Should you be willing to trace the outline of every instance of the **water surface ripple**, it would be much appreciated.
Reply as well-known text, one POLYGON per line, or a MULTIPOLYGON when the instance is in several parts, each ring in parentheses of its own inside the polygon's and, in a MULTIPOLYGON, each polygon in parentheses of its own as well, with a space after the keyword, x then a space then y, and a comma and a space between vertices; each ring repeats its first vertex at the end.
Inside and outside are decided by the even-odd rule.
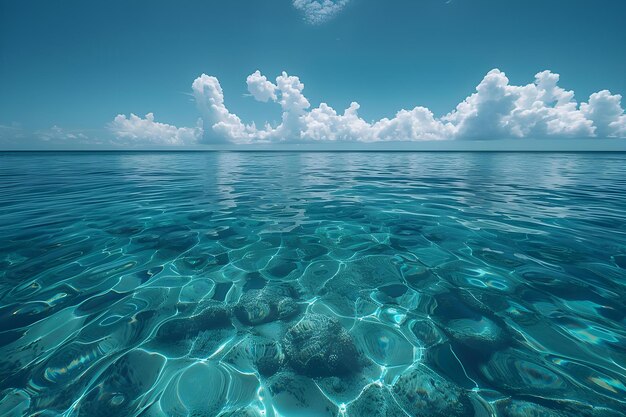
POLYGON ((626 153, 359 153, 132 152, 126 153, 0 153, 0 416, 249 416, 393 416, 608 417, 626 414, 626 153))

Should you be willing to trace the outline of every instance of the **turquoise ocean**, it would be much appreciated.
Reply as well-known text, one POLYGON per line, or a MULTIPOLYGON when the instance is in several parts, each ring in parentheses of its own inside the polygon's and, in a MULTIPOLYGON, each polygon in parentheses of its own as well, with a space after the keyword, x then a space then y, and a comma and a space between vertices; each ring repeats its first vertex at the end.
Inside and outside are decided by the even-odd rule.
POLYGON ((0 152, 0 416, 171 417, 324 417, 610 417, 626 415, 626 153, 372 152, 0 152))

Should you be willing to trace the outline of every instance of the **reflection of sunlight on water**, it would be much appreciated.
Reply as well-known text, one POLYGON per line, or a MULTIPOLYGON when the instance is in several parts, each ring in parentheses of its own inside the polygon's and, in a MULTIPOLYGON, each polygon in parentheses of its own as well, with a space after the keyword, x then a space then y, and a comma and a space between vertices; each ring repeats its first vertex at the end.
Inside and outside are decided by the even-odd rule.
POLYGON ((589 380, 593 383, 607 390, 609 390, 616 394, 621 393, 626 393, 626 386, 618 380, 612 378, 602 377, 590 377, 589 380))
POLYGON ((476 273, 476 276, 469 278, 467 278, 467 282, 471 285, 478 287, 486 288, 490 288, 498 290, 505 291, 509 289, 508 284, 503 280, 491 273, 482 269, 477 269, 473 270, 470 270, 476 273))
MULTIPOLYGON (((213 180, 214 184, 208 186, 215 186, 218 197, 218 205, 225 210, 231 209, 237 207, 237 197, 235 187, 241 180, 242 170, 242 160, 240 154, 227 152, 229 153, 218 153, 216 160, 215 178, 207 178, 208 181, 213 180)), ((213 172, 213 170, 206 170, 209 172, 213 172)))
POLYGON ((573 323, 564 328, 568 333, 572 335, 577 339, 587 343, 596 344, 604 342, 609 342, 616 343, 620 341, 612 331, 589 323, 580 322, 582 323, 573 323))

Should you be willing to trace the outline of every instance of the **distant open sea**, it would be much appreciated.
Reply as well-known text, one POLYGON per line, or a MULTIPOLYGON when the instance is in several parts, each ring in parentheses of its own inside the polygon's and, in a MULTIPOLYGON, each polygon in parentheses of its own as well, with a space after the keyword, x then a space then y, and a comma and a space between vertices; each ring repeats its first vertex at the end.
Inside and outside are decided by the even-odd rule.
POLYGON ((0 416, 283 417, 331 416, 370 417, 614 417, 626 415, 626 153, 380 152, 0 152, 0 416))

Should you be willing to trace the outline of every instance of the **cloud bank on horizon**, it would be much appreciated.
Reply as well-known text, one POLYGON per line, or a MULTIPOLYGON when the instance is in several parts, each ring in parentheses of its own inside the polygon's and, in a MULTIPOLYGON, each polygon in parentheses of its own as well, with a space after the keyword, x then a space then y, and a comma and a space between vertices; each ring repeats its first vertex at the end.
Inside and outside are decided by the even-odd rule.
POLYGON ((202 119, 199 119, 196 127, 192 128, 184 127, 178 128, 172 125, 156 122, 153 113, 147 113, 144 119, 131 113, 130 118, 123 115, 118 115, 109 126, 117 138, 122 140, 127 139, 129 142, 138 141, 149 144, 162 145, 192 145, 200 142, 204 132, 202 119))
POLYGON ((226 107, 222 88, 217 78, 203 74, 194 80, 192 88, 194 98, 201 116, 196 127, 178 127, 156 121, 152 112, 143 118, 132 114, 128 116, 119 114, 108 126, 117 138, 132 143, 160 145, 185 145, 225 141, 235 144, 341 141, 359 142, 536 138, 626 138, 626 116, 621 105, 621 95, 605 90, 592 94, 586 102, 578 103, 574 98, 574 92, 558 87, 559 75, 546 70, 536 74, 534 82, 523 86, 511 85, 504 72, 494 69, 489 72, 478 85, 476 91, 456 106, 454 110, 441 117, 436 117, 428 108, 419 106, 409 110, 401 109, 394 117, 368 122, 357 115, 360 105, 354 102, 341 114, 324 102, 313 108, 303 93, 304 85, 297 76, 291 76, 284 72, 272 82, 258 70, 247 77, 248 91, 256 101, 278 103, 282 110, 282 121, 275 126, 267 122, 261 127, 243 121, 226 107))

